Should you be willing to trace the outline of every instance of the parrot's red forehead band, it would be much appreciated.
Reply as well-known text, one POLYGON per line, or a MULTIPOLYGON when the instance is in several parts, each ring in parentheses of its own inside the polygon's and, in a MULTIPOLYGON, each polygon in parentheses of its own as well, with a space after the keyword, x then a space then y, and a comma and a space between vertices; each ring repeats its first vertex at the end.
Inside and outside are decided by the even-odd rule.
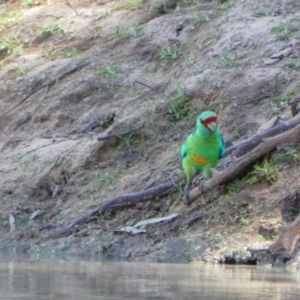
POLYGON ((205 125, 207 125, 211 123, 212 122, 217 122, 217 117, 215 116, 211 116, 213 117, 210 117, 204 120, 201 120, 201 123, 205 125))

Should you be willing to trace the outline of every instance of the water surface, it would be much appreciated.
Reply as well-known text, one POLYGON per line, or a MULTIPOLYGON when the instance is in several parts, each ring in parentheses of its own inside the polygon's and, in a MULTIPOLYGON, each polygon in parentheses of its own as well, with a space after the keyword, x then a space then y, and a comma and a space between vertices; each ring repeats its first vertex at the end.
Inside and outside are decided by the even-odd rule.
POLYGON ((47 262, 35 261, 1 261, 0 266, 0 299, 30 299, 34 300, 53 299, 65 299, 76 300, 93 299, 110 300, 133 299, 139 300, 144 299, 168 299, 189 300, 204 299, 211 300, 218 299, 222 300, 247 299, 253 299, 300 300, 300 273, 286 271, 282 269, 270 269, 266 268, 229 265, 194 264, 165 264, 143 263, 117 262, 51 261, 47 262))

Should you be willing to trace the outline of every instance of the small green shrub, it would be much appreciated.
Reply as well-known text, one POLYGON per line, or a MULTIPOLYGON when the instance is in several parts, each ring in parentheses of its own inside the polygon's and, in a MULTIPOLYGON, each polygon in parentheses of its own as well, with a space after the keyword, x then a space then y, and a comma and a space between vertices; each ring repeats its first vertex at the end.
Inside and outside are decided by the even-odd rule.
POLYGON ((159 54, 159 58, 163 60, 172 60, 176 59, 182 55, 183 53, 181 47, 177 45, 173 45, 171 46, 170 46, 165 49, 161 50, 159 54))
POLYGON ((196 5, 200 3, 200 0, 183 0, 184 3, 188 5, 196 5))
POLYGON ((39 28, 39 34, 41 37, 45 37, 56 34, 61 34, 65 35, 69 33, 70 32, 67 26, 62 24, 52 23, 49 24, 44 26, 43 26, 39 28))
POLYGON ((116 78, 118 73, 119 73, 117 69, 113 66, 108 66, 106 67, 102 69, 101 69, 99 73, 105 78, 108 79, 112 79, 116 78))
POLYGON ((96 16, 96 20, 99 20, 111 15, 112 9, 113 8, 106 8, 108 9, 98 11, 96 14, 97 14, 96 16))
POLYGON ((192 112, 191 105, 192 99, 187 95, 183 89, 179 89, 177 92, 177 95, 175 103, 172 103, 167 106, 167 115, 172 119, 170 120, 175 120, 177 121, 182 119, 187 118, 192 116, 192 112))
POLYGON ((143 3, 143 0, 130 0, 126 6, 125 5, 125 9, 134 10, 136 10, 142 7, 143 3))
POLYGON ((52 46, 45 48, 42 52, 42 56, 47 58, 51 58, 52 57, 56 54, 57 54, 58 51, 52 46))
POLYGON ((11 13, 1 14, 0 15, 0 29, 17 22, 17 21, 21 15, 21 13, 17 12, 9 12, 11 13))
POLYGON ((156 4, 156 8, 160 14, 166 14, 173 10, 175 10, 177 6, 177 1, 175 0, 161 0, 156 4))
POLYGON ((256 164, 254 167, 254 169, 251 173, 250 175, 254 176, 250 179, 250 183, 253 184, 260 181, 266 181, 267 183, 271 183, 277 179, 277 171, 275 167, 273 165, 273 161, 269 156, 265 157, 263 163, 260 165, 256 164))
POLYGON ((117 29, 116 33, 118 38, 125 39, 133 37, 137 37, 139 32, 144 28, 144 25, 134 24, 126 29, 122 30, 118 28, 117 29))
POLYGON ((255 15, 258 17, 262 17, 275 16, 275 14, 274 10, 270 9, 272 8, 265 7, 261 7, 260 10, 259 8, 255 15))
POLYGON ((229 68, 233 67, 235 63, 235 56, 231 54, 230 54, 225 57, 221 58, 217 63, 217 67, 222 69, 229 68))
POLYGON ((271 32, 275 34, 278 40, 288 40, 291 34, 295 32, 299 31, 299 25, 297 25, 290 23, 282 23, 280 24, 275 26, 271 28, 271 32))
POLYGON ((0 42, 0 56, 7 56, 18 52, 19 53, 22 48, 23 50, 23 46, 21 41, 18 37, 18 34, 16 33, 11 33, 1 37, 0 42))
POLYGON ((75 48, 70 49, 72 50, 67 51, 64 55, 66 58, 77 57, 81 56, 83 53, 84 52, 75 48))
POLYGON ((42 1, 40 0, 22 0, 21 3, 22 6, 25 7, 29 7, 39 5, 43 4, 42 3, 42 1))
POLYGON ((290 67, 294 69, 300 69, 300 58, 296 58, 298 59, 293 59, 289 64, 290 67))
POLYGON ((14 75, 18 77, 24 75, 26 72, 27 71, 23 68, 16 66, 14 67, 12 67, 9 71, 9 72, 14 74, 14 75))
POLYGON ((193 13, 192 16, 193 18, 189 21, 187 23, 192 26, 196 27, 200 25, 201 24, 210 22, 213 17, 214 17, 214 13, 211 11, 207 11, 209 12, 201 13, 193 13))
POLYGON ((233 6, 235 2, 234 0, 228 0, 223 3, 219 4, 216 7, 215 5, 215 10, 218 11, 222 11, 227 10, 233 6))
POLYGON ((32 154, 34 155, 31 155, 27 157, 24 159, 23 163, 26 168, 30 166, 34 161, 38 160, 39 156, 36 154, 32 154))
POLYGON ((296 89, 294 87, 287 90, 287 91, 279 95, 275 96, 273 96, 271 102, 271 106, 273 113, 277 113, 281 111, 287 107, 288 106, 288 102, 292 100, 293 98, 297 93, 296 89))
POLYGON ((120 138, 123 142, 118 148, 120 149, 125 146, 127 147, 131 147, 135 145, 139 145, 141 144, 141 140, 136 134, 132 133, 126 136, 120 137, 120 138))
POLYGON ((231 197, 232 196, 242 188, 245 182, 245 178, 241 178, 243 179, 237 179, 235 180, 227 186, 227 192, 225 196, 227 197, 231 197))
POLYGON ((293 162, 296 164, 300 164, 300 146, 295 147, 293 146, 288 146, 285 151, 285 156, 292 158, 293 162))
POLYGON ((150 66, 152 67, 148 67, 147 72, 148 73, 155 73, 157 70, 156 66, 150 66))

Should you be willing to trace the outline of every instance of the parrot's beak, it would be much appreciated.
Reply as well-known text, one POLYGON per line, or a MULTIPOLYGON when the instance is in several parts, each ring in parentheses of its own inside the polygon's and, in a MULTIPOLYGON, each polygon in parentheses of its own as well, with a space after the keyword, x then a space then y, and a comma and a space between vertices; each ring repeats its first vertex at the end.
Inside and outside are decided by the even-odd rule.
POLYGON ((217 123, 215 122, 209 122, 211 123, 207 124, 207 128, 211 131, 209 132, 214 132, 215 131, 217 127, 217 123))

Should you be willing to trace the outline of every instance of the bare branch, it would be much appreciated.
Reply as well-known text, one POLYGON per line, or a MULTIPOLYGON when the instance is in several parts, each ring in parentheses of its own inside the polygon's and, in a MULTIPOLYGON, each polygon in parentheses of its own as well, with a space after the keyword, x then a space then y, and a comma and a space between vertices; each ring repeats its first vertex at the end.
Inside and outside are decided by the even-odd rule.
POLYGON ((274 136, 281 133, 293 128, 300 123, 300 115, 296 115, 296 116, 287 121, 280 121, 280 124, 273 127, 267 129, 259 133, 258 133, 250 138, 239 143, 229 148, 225 151, 225 155, 227 155, 233 153, 237 157, 242 155, 248 152, 253 149, 263 141, 263 139, 274 136))
POLYGON ((152 87, 140 81, 136 80, 135 82, 144 86, 152 90, 153 91, 157 92, 155 93, 164 94, 162 92, 158 91, 158 89, 152 87))
POLYGON ((245 102, 246 103, 242 103, 242 105, 245 105, 255 102, 262 100, 266 98, 269 98, 270 96, 266 94, 263 95, 257 98, 253 99, 250 100, 245 102))
POLYGON ((266 154, 276 148, 277 146, 288 143, 290 144, 294 144, 300 141, 300 123, 296 127, 276 136, 264 139, 262 141, 258 146, 248 153, 242 157, 238 158, 236 162, 231 164, 229 167, 219 174, 204 182, 201 190, 198 188, 193 189, 190 193, 190 200, 188 201, 185 200, 186 204, 190 204, 198 197, 203 193, 221 184, 223 184, 241 175, 249 165, 255 161, 262 156, 266 154))
POLYGON ((122 137, 133 134, 133 133, 137 132, 140 128, 136 129, 130 130, 129 131, 115 134, 107 135, 108 136, 98 137, 97 140, 100 141, 105 140, 116 137, 122 137))
POLYGON ((156 197, 166 193, 170 191, 174 186, 176 184, 182 181, 185 178, 182 176, 180 177, 157 186, 137 193, 118 196, 112 199, 110 199, 104 202, 97 208, 92 211, 81 218, 72 223, 66 227, 62 229, 61 233, 66 233, 71 230, 74 226, 82 224, 87 223, 95 219, 95 216, 101 213, 118 209, 126 207, 142 202, 148 201, 156 197))
POLYGON ((60 80, 61 80, 68 75, 69 75, 86 66, 87 65, 91 63, 89 62, 85 62, 87 63, 84 63, 75 67, 61 75, 48 83, 40 87, 33 91, 24 98, 18 103, 3 114, 0 117, 1 118, 9 113, 18 107, 26 101, 27 99, 40 90, 46 87, 48 87, 48 89, 55 84, 60 80))
POLYGON ((75 12, 78 17, 78 12, 77 11, 73 6, 68 0, 64 1, 66 2, 66 5, 70 6, 75 12))

